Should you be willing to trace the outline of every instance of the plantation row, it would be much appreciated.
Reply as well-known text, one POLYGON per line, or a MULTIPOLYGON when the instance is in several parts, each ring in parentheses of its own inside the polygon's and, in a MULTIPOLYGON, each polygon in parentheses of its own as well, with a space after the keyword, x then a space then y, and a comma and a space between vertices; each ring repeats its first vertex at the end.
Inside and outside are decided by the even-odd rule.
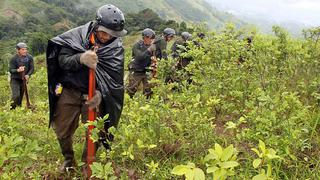
MULTIPOLYGON (((152 81, 158 86, 153 88, 154 94, 148 101, 140 92, 132 99, 126 94, 124 108, 119 126, 110 130, 115 136, 110 153, 101 148, 98 152, 97 162, 93 166, 93 175, 99 178, 110 179, 118 177, 122 179, 184 179, 216 179, 320 179, 320 156, 319 107, 320 93, 319 89, 320 51, 319 45, 311 35, 302 40, 292 39, 285 31, 278 27, 274 27, 274 36, 239 30, 230 25, 218 33, 216 32, 209 33, 199 48, 190 43, 190 50, 183 56, 192 57, 193 61, 187 67, 185 71, 173 71, 172 66, 176 63, 174 59, 159 62, 158 78, 152 81), (169 76, 178 77, 182 80, 178 83, 165 84, 163 80, 169 76), (249 49, 243 39, 248 36, 253 36, 253 41, 249 49), (192 84, 188 83, 190 74, 192 74, 192 84), (245 61, 237 64, 240 57, 245 61)), ((2 105, 0 113, 0 179, 36 179, 61 177, 56 170, 60 156, 59 148, 52 129, 48 129, 48 114, 46 69, 42 67, 43 55, 36 58, 38 64, 37 71, 30 81, 29 88, 32 103, 36 105, 36 110, 32 111, 20 108, 10 112, 8 77, 1 76, 0 100, 2 105)), ((74 140, 78 166, 82 166, 80 159, 84 138, 85 125, 81 125, 74 140)), ((69 177, 81 177, 80 169, 69 177)), ((127 49, 126 64, 130 61, 130 53, 127 49)), ((98 132, 102 120, 96 122, 98 132)))

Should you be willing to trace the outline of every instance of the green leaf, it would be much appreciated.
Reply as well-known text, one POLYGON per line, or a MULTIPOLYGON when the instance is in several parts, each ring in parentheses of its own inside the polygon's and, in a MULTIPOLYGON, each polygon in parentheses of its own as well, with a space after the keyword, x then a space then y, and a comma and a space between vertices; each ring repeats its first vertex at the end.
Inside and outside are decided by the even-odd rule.
POLYGON ((217 159, 217 156, 215 154, 211 153, 207 155, 206 155, 204 159, 204 161, 208 161, 217 159))
POLYGON ((102 164, 100 163, 95 162, 89 167, 91 167, 92 175, 91 177, 95 177, 100 178, 103 173, 104 175, 104 168, 102 164))
POLYGON ((262 161, 259 157, 257 160, 256 158, 253 162, 253 167, 255 168, 259 167, 262 161))
POLYGON ((9 155, 9 158, 15 158, 21 156, 17 153, 13 153, 9 155))
POLYGON ((172 174, 177 175, 183 175, 187 173, 190 169, 188 166, 184 165, 177 165, 179 166, 175 166, 171 172, 172 174))
POLYGON ((148 146, 148 149, 152 149, 158 146, 154 144, 152 144, 148 146))
POLYGON ((130 153, 129 156, 131 160, 134 160, 134 155, 130 153))
POLYGON ((207 171, 205 172, 209 173, 213 173, 219 169, 218 167, 215 166, 207 168, 207 171))
POLYGON ((100 159, 106 159, 107 155, 105 151, 103 152, 99 155, 100 159))
POLYGON ((237 126, 234 122, 230 121, 229 120, 226 124, 226 129, 235 129, 237 126))
POLYGON ((273 159, 280 158, 280 156, 276 155, 276 151, 274 149, 270 148, 268 151, 268 154, 266 155, 269 159, 273 159))
POLYGON ((223 152, 221 158, 222 161, 225 161, 229 160, 232 156, 234 152, 234 148, 233 145, 231 145, 227 147, 223 152))
POLYGON ((205 175, 202 169, 199 168, 195 168, 194 171, 194 180, 205 180, 205 175))
POLYGON ((260 158, 261 156, 261 155, 260 151, 255 148, 251 148, 251 150, 255 152, 260 158))
POLYGON ((187 165, 190 169, 193 168, 195 168, 196 167, 194 163, 189 162, 187 165))
POLYGON ((84 162, 80 162, 76 165, 79 167, 83 166, 84 165, 86 164, 84 162))
POLYGON ((239 163, 235 161, 226 161, 228 162, 224 162, 220 164, 221 166, 221 168, 226 168, 224 169, 231 168, 235 167, 239 165, 239 163))
POLYGON ((246 121, 244 117, 240 117, 239 120, 240 123, 245 123, 246 121))
POLYGON ((106 171, 113 172, 112 163, 111 162, 107 162, 109 163, 105 164, 104 169, 106 171))
POLYGON ((137 142, 136 142, 139 148, 144 148, 146 146, 142 143, 144 142, 139 139, 137 139, 137 142))
POLYGON ((225 179, 226 177, 225 178, 226 174, 226 170, 224 169, 221 169, 217 170, 214 174, 214 180, 216 180, 225 179))
POLYGON ((196 101, 199 102, 200 102, 200 98, 201 98, 200 94, 197 94, 196 97, 196 101))
POLYGON ((272 176, 272 168, 270 164, 266 165, 268 166, 267 172, 267 176, 270 177, 272 176))
POLYGON ((259 174, 255 176, 251 179, 254 180, 266 180, 269 178, 264 174, 259 174))
POLYGON ((265 154, 266 152, 266 147, 264 142, 260 140, 259 141, 259 147, 262 152, 262 154, 265 154))
POLYGON ((37 155, 33 153, 31 153, 27 155, 29 156, 29 157, 34 160, 37 160, 37 155))
POLYGON ((194 172, 193 171, 189 169, 186 173, 185 175, 186 179, 187 180, 194 180, 194 172))
POLYGON ((218 144, 216 142, 215 144, 215 152, 216 154, 219 158, 220 159, 222 155, 223 151, 222 147, 218 144))

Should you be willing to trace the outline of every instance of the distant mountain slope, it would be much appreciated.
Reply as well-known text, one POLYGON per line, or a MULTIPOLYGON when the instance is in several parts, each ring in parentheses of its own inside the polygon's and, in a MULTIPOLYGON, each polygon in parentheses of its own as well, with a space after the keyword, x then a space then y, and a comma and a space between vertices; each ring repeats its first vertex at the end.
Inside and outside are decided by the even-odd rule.
POLYGON ((243 23, 230 14, 219 11, 203 0, 149 0, 134 0, 136 1, 128 0, 80 0, 82 3, 79 4, 79 8, 84 8, 91 9, 107 3, 111 3, 116 5, 120 7, 124 12, 136 12, 146 8, 149 8, 153 10, 157 13, 163 18, 167 19, 171 19, 179 21, 196 22, 207 22, 209 26, 213 28, 222 26, 225 22, 233 22, 238 25, 243 24, 243 23))

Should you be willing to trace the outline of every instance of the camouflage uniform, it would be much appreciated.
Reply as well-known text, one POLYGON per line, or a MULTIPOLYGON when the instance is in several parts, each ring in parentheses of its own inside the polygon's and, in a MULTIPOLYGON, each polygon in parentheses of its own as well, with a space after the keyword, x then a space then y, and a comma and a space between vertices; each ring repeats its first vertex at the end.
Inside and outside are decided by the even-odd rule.
POLYGON ((155 45, 156 43, 156 50, 155 55, 157 58, 158 59, 168 59, 168 55, 166 50, 167 46, 167 41, 163 38, 165 37, 157 37, 154 42, 155 45))
POLYGON ((148 68, 150 67, 151 63, 151 58, 152 54, 148 49, 149 46, 145 45, 143 41, 141 40, 140 40, 133 46, 132 51, 132 55, 133 59, 129 65, 129 69, 130 73, 129 78, 129 83, 126 88, 128 93, 132 98, 136 92, 137 91, 140 84, 141 82, 143 86, 143 93, 148 97, 152 94, 151 87, 151 86, 148 81, 149 81, 149 77, 147 74, 148 68))

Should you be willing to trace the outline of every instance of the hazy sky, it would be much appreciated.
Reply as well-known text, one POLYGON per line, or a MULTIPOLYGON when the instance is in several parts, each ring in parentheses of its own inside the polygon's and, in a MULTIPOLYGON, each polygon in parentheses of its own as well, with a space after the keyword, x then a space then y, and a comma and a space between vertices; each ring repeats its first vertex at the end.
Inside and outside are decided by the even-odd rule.
POLYGON ((295 21, 309 25, 316 26, 320 26, 320 0, 206 0, 209 2, 213 3, 213 5, 217 6, 234 14, 247 15, 255 17, 256 16, 262 16, 267 19, 277 21, 275 22, 291 21, 295 21))

